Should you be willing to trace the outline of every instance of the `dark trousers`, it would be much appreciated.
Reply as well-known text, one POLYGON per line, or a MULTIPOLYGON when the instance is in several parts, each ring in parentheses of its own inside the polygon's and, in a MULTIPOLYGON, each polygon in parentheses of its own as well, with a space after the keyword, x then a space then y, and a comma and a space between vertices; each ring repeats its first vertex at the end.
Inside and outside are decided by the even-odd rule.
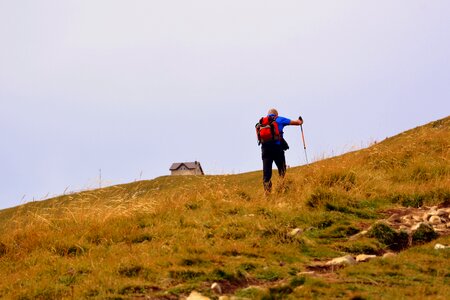
POLYGON ((278 173, 283 178, 286 172, 286 167, 285 154, 283 149, 281 145, 274 144, 270 143, 271 144, 267 143, 262 145, 261 150, 262 150, 263 172, 263 182, 265 191, 269 192, 271 191, 272 183, 271 184, 272 170, 273 163, 274 161, 278 169, 278 173))

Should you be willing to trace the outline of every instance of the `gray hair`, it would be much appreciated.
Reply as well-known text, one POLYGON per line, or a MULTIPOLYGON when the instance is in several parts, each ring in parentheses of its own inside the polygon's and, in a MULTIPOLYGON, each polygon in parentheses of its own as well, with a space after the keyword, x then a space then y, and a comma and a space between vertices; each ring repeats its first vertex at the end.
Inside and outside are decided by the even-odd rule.
POLYGON ((279 116, 278 115, 278 111, 274 108, 271 108, 270 110, 269 108, 268 115, 272 114, 275 115, 279 116))

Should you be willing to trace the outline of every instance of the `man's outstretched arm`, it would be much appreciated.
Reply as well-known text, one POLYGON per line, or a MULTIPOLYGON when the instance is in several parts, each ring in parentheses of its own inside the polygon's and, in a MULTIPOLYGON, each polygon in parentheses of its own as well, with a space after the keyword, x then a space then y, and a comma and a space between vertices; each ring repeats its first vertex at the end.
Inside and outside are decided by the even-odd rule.
POLYGON ((303 120, 301 116, 296 120, 291 120, 290 124, 288 125, 294 125, 299 126, 303 124, 303 120))

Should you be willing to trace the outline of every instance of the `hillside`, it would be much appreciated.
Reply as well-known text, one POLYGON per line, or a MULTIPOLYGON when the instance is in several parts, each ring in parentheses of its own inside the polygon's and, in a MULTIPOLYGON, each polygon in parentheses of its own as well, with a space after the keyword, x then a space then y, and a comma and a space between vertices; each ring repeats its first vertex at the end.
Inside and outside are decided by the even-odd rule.
POLYGON ((214 300, 225 296, 252 299, 293 299, 302 298, 329 299, 341 298, 346 299, 446 299, 450 293, 450 249, 434 249, 436 244, 450 245, 450 237, 445 230, 449 216, 444 213, 450 206, 450 116, 387 139, 368 148, 300 167, 290 168, 284 181, 275 180, 273 194, 266 198, 262 192, 261 172, 222 176, 163 177, 53 198, 0 211, 0 298, 25 299, 175 299, 186 297, 195 290, 214 300), (413 215, 440 210, 441 227, 427 227, 419 233, 412 232, 413 215), (346 266, 339 263, 330 263, 332 259, 347 256, 355 257, 360 254, 377 255, 369 261, 346 266), (410 223, 409 227, 395 220, 394 211, 398 218, 408 216, 410 223), (211 288, 212 283, 218 283, 221 291, 211 288), (387 258, 381 258, 385 253, 396 253, 387 258))

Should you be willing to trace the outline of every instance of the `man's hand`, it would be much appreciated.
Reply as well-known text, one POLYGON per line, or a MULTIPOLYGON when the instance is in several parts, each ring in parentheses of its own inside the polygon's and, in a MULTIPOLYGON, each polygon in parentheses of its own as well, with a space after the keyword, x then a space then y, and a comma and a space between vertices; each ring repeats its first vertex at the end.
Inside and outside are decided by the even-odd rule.
POLYGON ((290 125, 296 125, 298 126, 303 124, 303 120, 301 116, 297 119, 299 120, 291 120, 290 125))

